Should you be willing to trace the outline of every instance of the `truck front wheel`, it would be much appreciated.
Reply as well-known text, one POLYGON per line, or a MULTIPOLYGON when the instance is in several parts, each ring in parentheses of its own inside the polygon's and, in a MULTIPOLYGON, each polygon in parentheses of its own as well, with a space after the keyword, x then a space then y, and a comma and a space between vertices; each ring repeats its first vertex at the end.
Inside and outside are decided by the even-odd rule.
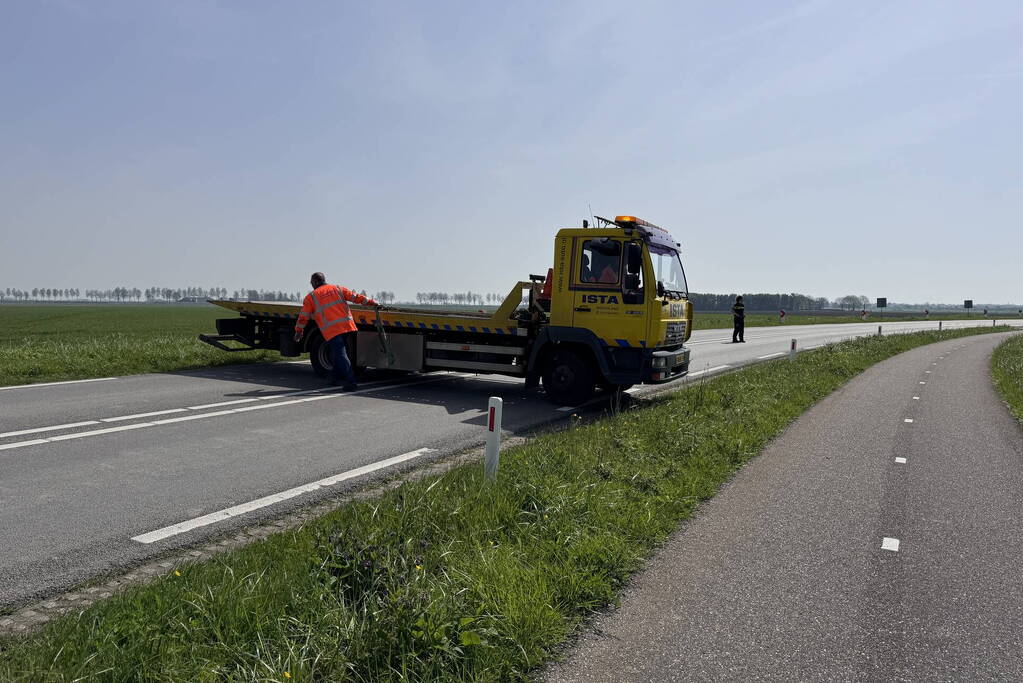
POLYGON ((577 353, 569 350, 558 350, 551 356, 542 375, 543 385, 549 399, 558 405, 578 405, 589 399, 593 394, 595 382, 595 374, 591 363, 577 353))

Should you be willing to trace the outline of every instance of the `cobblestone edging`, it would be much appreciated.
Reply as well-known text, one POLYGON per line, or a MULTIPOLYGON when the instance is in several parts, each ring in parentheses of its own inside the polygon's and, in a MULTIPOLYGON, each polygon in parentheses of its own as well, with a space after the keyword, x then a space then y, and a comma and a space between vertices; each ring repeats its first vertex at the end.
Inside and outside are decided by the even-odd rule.
MULTIPOLYGON (((0 617, 0 636, 31 633, 53 619, 72 612, 80 612, 97 602, 130 588, 142 585, 186 565, 201 562, 280 532, 296 528, 352 501, 373 498, 406 482, 446 471, 463 463, 482 462, 483 447, 453 455, 400 475, 382 484, 372 483, 366 488, 343 493, 332 499, 290 513, 276 520, 245 528, 235 534, 190 550, 186 550, 146 563, 122 575, 85 584, 73 590, 23 607, 0 617)), ((527 439, 523 437, 512 437, 504 440, 502 450, 525 443, 527 439)))

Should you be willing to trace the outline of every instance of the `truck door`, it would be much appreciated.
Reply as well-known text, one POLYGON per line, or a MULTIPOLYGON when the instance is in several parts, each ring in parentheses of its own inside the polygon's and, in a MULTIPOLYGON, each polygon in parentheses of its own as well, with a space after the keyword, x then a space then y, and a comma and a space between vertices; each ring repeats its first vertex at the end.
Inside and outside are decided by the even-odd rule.
POLYGON ((647 334, 646 294, 644 290, 644 265, 642 244, 636 241, 604 237, 574 238, 575 263, 572 276, 573 312, 573 327, 590 329, 609 346, 618 347, 644 346, 647 334))

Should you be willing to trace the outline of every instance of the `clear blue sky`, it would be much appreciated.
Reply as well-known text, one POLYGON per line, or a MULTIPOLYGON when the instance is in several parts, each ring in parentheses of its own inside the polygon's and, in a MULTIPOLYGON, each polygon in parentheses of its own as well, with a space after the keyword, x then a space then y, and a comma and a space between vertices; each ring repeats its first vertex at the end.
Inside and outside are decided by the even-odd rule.
POLYGON ((371 291, 505 291, 516 281, 551 264, 553 231, 594 214, 633 213, 669 228, 682 243, 691 288, 697 291, 795 291, 832 297, 853 293, 899 301, 1023 301, 1020 255, 1023 250, 1023 4, 1016 2, 511 2, 37 2, 7 3, 0 27, 0 287, 215 286, 305 290, 310 270, 324 270, 332 281, 371 291))

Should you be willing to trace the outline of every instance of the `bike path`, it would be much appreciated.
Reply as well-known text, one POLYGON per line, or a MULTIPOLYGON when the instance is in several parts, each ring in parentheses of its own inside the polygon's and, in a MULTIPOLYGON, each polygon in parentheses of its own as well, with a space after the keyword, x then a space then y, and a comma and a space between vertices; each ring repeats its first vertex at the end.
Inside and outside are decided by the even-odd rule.
POLYGON ((835 680, 1022 680, 1023 671, 1023 433, 991 385, 988 366, 991 352, 1008 335, 996 334, 953 340, 918 348, 878 364, 813 407, 754 459, 655 555, 623 595, 620 608, 599 617, 561 663, 545 673, 547 681, 835 680))

